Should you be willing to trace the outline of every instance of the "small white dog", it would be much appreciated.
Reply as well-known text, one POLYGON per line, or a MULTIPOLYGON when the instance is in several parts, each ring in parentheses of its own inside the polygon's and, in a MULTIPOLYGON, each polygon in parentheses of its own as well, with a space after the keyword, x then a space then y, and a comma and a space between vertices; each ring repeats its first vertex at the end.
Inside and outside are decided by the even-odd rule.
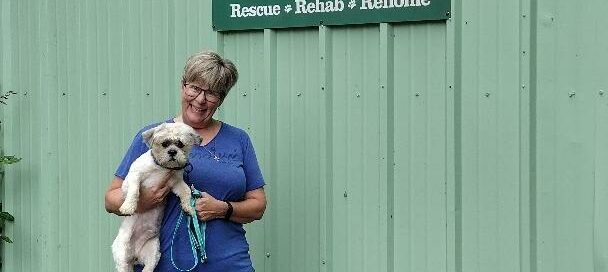
POLYGON ((117 235, 112 245, 113 256, 116 263, 116 267, 119 272, 133 271, 134 263, 144 264, 143 272, 153 272, 160 258, 159 241, 159 231, 165 205, 160 205, 144 213, 135 213, 139 199, 140 187, 148 188, 157 185, 165 179, 169 171, 175 170, 167 182, 171 189, 180 199, 182 209, 191 215, 196 216, 194 211, 190 206, 191 193, 190 189, 183 179, 183 169, 187 164, 189 154, 193 146, 201 144, 201 138, 191 127, 182 123, 164 123, 156 127, 143 132, 142 136, 145 142, 151 149, 135 160, 132 164, 121 188, 125 199, 119 210, 123 215, 131 215, 124 218, 117 235))

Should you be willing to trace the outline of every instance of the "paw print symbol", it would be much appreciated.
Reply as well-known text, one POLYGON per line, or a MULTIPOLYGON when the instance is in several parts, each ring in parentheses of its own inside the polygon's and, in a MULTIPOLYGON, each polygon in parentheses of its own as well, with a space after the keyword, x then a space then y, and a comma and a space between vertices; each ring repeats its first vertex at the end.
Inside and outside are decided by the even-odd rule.
POLYGON ((286 5, 285 7, 284 5, 284 10, 286 13, 290 13, 291 9, 292 11, 292 6, 290 5, 286 5))
POLYGON ((356 5, 356 0, 351 0, 349 3, 348 7, 351 9, 353 9, 356 5))

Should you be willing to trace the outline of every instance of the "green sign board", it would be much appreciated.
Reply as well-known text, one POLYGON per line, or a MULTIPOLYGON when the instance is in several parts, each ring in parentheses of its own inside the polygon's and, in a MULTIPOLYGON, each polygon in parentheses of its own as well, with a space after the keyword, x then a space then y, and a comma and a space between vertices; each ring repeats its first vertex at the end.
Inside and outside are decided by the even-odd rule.
POLYGON ((218 31, 275 28, 299 27, 325 25, 338 25, 393 22, 439 20, 449 19, 451 4, 449 0, 316 0, 213 0, 212 14, 213 28, 218 31))

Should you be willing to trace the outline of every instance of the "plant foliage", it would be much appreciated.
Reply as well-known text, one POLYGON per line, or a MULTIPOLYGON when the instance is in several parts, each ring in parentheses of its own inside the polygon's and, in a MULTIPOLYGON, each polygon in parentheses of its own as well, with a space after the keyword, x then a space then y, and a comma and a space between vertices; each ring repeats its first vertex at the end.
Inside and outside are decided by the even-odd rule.
MULTIPOLYGON (((10 222, 16 221, 15 220, 14 216, 8 212, 2 210, 2 204, 0 201, 0 242, 13 243, 13 242, 8 236, 4 235, 5 224, 7 221, 10 222)), ((0 155, 0 167, 4 167, 4 165, 8 165, 13 164, 18 162, 22 159, 12 155, 0 155)), ((8 91, 8 92, 0 96, 0 104, 7 105, 6 102, 11 95, 16 95, 17 93, 12 91, 8 91)))

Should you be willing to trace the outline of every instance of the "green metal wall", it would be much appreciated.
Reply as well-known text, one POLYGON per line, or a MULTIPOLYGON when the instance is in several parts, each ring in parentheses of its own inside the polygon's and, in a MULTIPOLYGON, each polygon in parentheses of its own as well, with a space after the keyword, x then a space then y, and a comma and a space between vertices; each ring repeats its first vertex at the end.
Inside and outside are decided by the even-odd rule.
POLYGON ((545 272, 608 271, 608 151, 608 78, 608 38, 603 31, 608 22, 606 1, 529 0, 511 1, 485 0, 452 1, 452 18, 446 22, 383 24, 216 33, 211 30, 211 1, 0 0, 0 92, 17 91, 2 108, 1 130, 4 151, 24 158, 19 164, 7 167, 1 188, 4 207, 18 219, 6 229, 16 244, 3 246, 4 271, 113 271, 109 247, 120 221, 103 210, 103 195, 115 168, 135 132, 143 125, 166 118, 178 112, 178 87, 181 68, 187 56, 203 48, 214 48, 236 62, 242 76, 217 117, 247 130, 252 137, 268 184, 269 207, 263 220, 246 226, 257 272, 333 271, 450 272, 545 272))

